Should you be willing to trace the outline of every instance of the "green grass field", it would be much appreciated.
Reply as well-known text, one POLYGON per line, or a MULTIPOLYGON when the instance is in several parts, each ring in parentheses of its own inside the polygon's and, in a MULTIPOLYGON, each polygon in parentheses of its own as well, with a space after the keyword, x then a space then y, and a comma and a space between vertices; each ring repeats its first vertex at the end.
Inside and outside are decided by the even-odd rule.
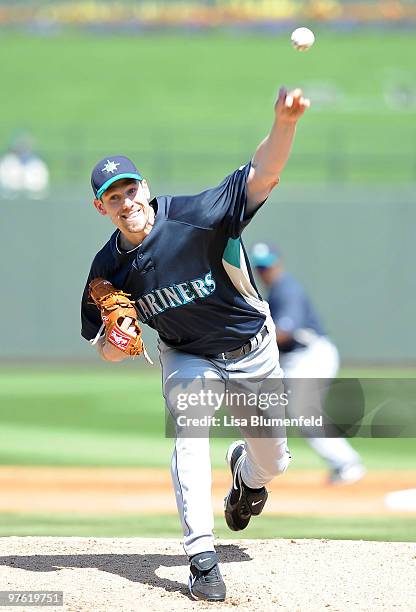
POLYGON ((56 181, 74 177, 84 181, 93 163, 109 151, 126 153, 137 159, 140 169, 157 183, 163 180, 189 184, 190 177, 198 184, 204 185, 223 177, 225 168, 233 169, 248 159, 270 126, 275 93, 281 84, 302 86, 312 98, 314 104, 298 135, 293 158, 285 174, 286 180, 345 180, 379 182, 414 181, 416 160, 414 124, 416 105, 414 56, 416 48, 413 32, 404 33, 371 31, 339 34, 317 30, 317 44, 308 54, 296 53, 289 44, 289 32, 280 35, 235 33, 115 35, 107 34, 68 33, 42 37, 25 33, 1 33, 0 51, 8 61, 2 64, 2 86, 10 103, 3 105, 0 126, 4 144, 18 128, 32 132, 49 163, 56 181))
MULTIPOLYGON (((6 465, 117 466, 148 466, 169 468, 173 440, 164 438, 164 405, 160 390, 160 375, 158 371, 131 367, 113 367, 110 376, 107 364, 85 366, 3 366, 0 370, 0 412, 1 430, 0 463, 6 465)), ((0 514, 0 535, 44 535, 137 536, 180 537, 179 523, 176 516, 103 516, 41 515, 31 514, 28 499, 28 514, 0 514)), ((253 524, 249 537, 334 538, 410 541, 416 538, 414 517, 354 517, 266 516, 253 524)), ((416 469, 415 439, 404 439, 361 439, 352 441, 369 469, 416 469)), ((290 470, 323 467, 322 463, 301 438, 291 438, 290 443, 293 460, 290 470)), ((413 369, 361 370, 344 370, 343 375, 412 377, 413 369)), ((224 458, 229 439, 212 439, 212 459, 214 467, 225 467, 224 458)), ((215 522, 218 537, 234 537, 225 527, 222 517, 215 522)))
MULTIPOLYGON (((215 518, 215 533, 218 538, 241 539, 243 535, 249 538, 304 538, 397 541, 416 541, 416 523, 413 517, 364 517, 360 516, 342 517, 324 517, 272 515, 264 514, 260 519, 252 521, 249 530, 245 533, 229 531, 222 515, 215 518)), ((21 536, 30 535, 105 537, 179 537, 180 531, 179 517, 172 515, 127 515, 106 517, 102 516, 78 516, 62 514, 44 515, 22 514, 0 514, 0 536, 21 536)))
MULTIPOLYGON (((0 464, 32 465, 146 466, 165 467, 169 464, 173 440, 165 437, 165 423, 164 402, 161 392, 160 373, 156 370, 137 369, 130 367, 113 367, 110 376, 108 363, 99 366, 71 367, 4 367, 0 369, 0 414, 2 437, 0 448, 0 464)), ((352 444, 359 450, 370 469, 416 469, 416 457, 413 438, 401 439, 355 439, 352 444)), ((324 465, 300 437, 292 437, 289 442, 294 459, 291 469, 317 468, 324 465)), ((230 438, 212 439, 212 461, 214 467, 224 467, 224 456, 230 438)), ((413 370, 378 370, 381 376, 412 376, 413 370)), ((376 376, 377 370, 345 370, 346 375, 376 376)))

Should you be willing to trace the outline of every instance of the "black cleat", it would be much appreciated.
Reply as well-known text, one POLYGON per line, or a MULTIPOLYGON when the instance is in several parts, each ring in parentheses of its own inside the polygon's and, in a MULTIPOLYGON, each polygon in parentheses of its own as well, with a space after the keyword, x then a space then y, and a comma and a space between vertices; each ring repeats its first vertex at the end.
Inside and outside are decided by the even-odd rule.
POLYGON ((233 478, 233 484, 227 496, 224 501, 225 517, 228 527, 234 531, 244 530, 247 526, 252 516, 256 516, 261 513, 267 500, 268 494, 266 488, 256 489, 251 489, 244 484, 241 477, 241 466, 246 456, 245 445, 243 441, 236 441, 229 447, 226 458, 230 466, 233 478))
POLYGON ((216 553, 212 551, 199 553, 190 558, 190 574, 188 582, 189 591, 193 599, 197 600, 216 601, 224 601, 226 594, 226 587, 221 575, 218 564, 218 558, 216 553))

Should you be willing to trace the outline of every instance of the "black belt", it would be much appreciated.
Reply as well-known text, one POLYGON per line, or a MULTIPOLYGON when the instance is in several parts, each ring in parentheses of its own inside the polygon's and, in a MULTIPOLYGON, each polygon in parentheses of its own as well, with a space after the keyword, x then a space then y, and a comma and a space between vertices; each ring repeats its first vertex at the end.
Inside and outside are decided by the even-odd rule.
POLYGON ((268 330, 266 326, 264 326, 259 333, 238 349, 231 351, 220 353, 216 355, 209 355, 207 356, 214 359, 218 359, 229 360, 236 359, 242 356, 246 355, 259 346, 267 335, 268 334, 268 330))

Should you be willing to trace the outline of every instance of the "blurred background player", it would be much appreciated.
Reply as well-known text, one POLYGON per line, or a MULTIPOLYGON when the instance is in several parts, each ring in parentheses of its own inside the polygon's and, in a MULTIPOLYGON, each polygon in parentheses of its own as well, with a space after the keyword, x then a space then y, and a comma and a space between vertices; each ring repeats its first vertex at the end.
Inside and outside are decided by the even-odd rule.
POLYGON ((0 192, 3 198, 14 199, 21 195, 34 200, 44 199, 48 195, 49 181, 49 170, 46 164, 35 151, 33 140, 30 135, 24 132, 20 132, 13 139, 8 149, 0 159, 0 192))
MULTIPOLYGON (((339 356, 337 348, 326 335, 313 306, 303 286, 290 274, 285 271, 280 254, 274 247, 264 243, 258 243, 253 246, 251 258, 259 276, 269 292, 267 297, 270 307, 271 314, 276 326, 276 334, 280 357, 280 363, 286 378, 314 378, 331 379, 335 377, 339 367, 339 356)), ((348 484, 356 482, 364 476, 366 472, 359 455, 344 438, 318 438, 306 437, 309 444, 325 461, 330 469, 329 480, 330 484, 348 484)))

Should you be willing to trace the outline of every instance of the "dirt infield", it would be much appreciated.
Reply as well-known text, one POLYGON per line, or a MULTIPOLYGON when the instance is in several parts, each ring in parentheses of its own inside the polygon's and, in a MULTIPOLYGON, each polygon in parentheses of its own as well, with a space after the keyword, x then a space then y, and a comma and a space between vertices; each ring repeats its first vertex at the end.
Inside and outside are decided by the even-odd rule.
MULTIPOLYGON (((9 467, 4 466, 0 468, 0 512, 74 512, 108 514, 139 513, 144 507, 147 513, 176 513, 176 507, 168 470, 127 468, 9 467)), ((291 471, 273 482, 270 487, 271 492, 265 512, 270 513, 324 515, 374 515, 400 513, 400 509, 393 509, 386 505, 386 495, 396 490, 413 489, 416 485, 416 473, 412 471, 375 471, 370 473, 361 481, 352 485, 337 487, 326 485, 324 471, 291 471)), ((222 512, 224 495, 230 485, 229 471, 213 470, 213 499, 215 512, 222 512)))
MULTIPOLYGON (((244 612, 277 610, 290 612, 341 611, 407 611, 416 609, 416 552, 413 544, 399 543, 304 540, 264 540, 222 541, 218 547, 222 571, 227 587, 227 601, 223 604, 191 601, 187 592, 188 566, 178 540, 65 538, 8 537, 0 539, 0 582, 2 590, 49 590, 63 591, 64 607, 55 608, 69 612, 98 611, 149 612, 185 610, 237 610, 244 612)), ((12 608, 17 611, 28 610, 26 606, 12 608)))

